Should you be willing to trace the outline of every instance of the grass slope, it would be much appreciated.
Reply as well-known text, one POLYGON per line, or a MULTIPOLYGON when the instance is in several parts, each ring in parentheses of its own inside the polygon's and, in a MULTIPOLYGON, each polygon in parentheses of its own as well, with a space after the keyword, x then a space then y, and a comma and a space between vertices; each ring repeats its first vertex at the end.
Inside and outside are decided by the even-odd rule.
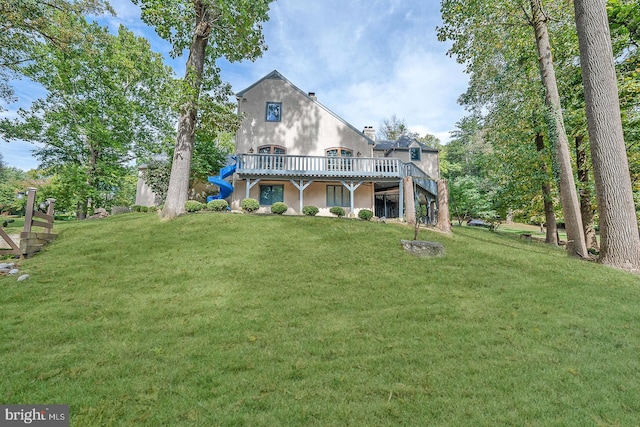
POLYGON ((412 228, 342 219, 220 214, 191 215, 161 224, 154 215, 128 214, 104 220, 63 225, 61 235, 45 252, 21 264, 32 279, 19 283, 10 278, 0 278, 0 352, 2 359, 0 398, 4 403, 70 403, 72 425, 270 426, 283 425, 351 426, 640 425, 640 277, 568 258, 563 251, 466 227, 455 228, 453 237, 423 231, 420 238, 442 242, 447 250, 445 258, 424 260, 403 253, 398 240, 414 236, 412 228))

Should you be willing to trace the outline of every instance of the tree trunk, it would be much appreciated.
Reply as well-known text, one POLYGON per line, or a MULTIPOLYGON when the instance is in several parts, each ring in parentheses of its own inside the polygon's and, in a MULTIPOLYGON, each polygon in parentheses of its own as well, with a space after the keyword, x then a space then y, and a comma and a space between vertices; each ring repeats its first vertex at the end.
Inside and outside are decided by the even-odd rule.
POLYGON ((199 0, 195 0, 194 5, 196 12, 196 24, 187 62, 185 80, 189 86, 189 93, 184 96, 177 131, 177 138, 164 208, 161 213, 162 219, 173 219, 185 212, 185 205, 188 195, 194 139, 197 122, 198 102, 202 81, 206 50, 210 29, 208 5, 199 0))
MULTIPOLYGON (((551 196, 551 187, 549 182, 545 182, 542 186, 546 229, 546 234, 545 243, 558 246, 557 229, 553 200, 551 196)), ((542 134, 537 134, 535 139, 536 143, 536 148, 538 152, 542 152, 544 149, 544 140, 542 134)), ((548 176, 547 164, 543 161, 541 163, 541 169, 544 176, 548 176)))
POLYGON ((567 236, 567 251, 570 256, 574 255, 584 258, 588 257, 584 236, 575 182, 571 165, 571 160, 562 112, 553 62, 548 31, 546 23, 547 19, 542 10, 541 0, 530 0, 532 12, 532 24, 534 28, 538 52, 540 71, 543 84, 546 90, 545 101, 548 109, 552 115, 552 122, 549 127, 550 138, 554 143, 560 175, 560 183, 559 188, 567 236))
POLYGON ((622 128, 616 77, 606 9, 604 0, 596 1, 575 0, 574 4, 581 59, 581 66, 585 92, 586 114, 599 215, 600 233, 601 240, 599 261, 604 264, 623 269, 640 272, 640 240, 635 210, 628 162, 622 128))
POLYGON ((579 185, 580 206, 582 218, 583 228, 585 235, 586 244, 588 249, 593 249, 597 251, 599 248, 595 229, 593 207, 591 201, 592 195, 589 180, 589 165, 587 157, 586 147, 583 135, 576 135, 575 140, 577 174, 579 185))
POLYGON ((449 205, 448 201, 449 197, 447 184, 447 180, 437 180, 438 216, 436 228, 446 233, 451 233, 451 225, 449 211, 449 205))

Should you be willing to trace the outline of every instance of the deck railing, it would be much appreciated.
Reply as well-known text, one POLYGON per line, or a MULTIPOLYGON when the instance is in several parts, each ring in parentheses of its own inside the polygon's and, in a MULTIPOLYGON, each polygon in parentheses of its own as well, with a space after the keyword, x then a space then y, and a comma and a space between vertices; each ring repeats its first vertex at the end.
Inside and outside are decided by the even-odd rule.
POLYGON ((357 178, 402 178, 404 174, 404 167, 402 162, 396 158, 345 157, 315 156, 245 154, 239 154, 237 162, 237 172, 241 174, 281 176, 312 177, 357 178))

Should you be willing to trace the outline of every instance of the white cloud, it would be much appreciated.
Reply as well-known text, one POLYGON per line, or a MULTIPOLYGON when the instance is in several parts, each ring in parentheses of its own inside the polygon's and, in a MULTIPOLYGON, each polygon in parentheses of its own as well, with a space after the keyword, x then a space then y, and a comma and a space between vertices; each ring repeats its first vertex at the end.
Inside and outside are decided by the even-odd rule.
POLYGON ((345 2, 341 0, 308 1, 303 4, 296 0, 279 0, 272 8, 271 19, 265 26, 265 36, 270 49, 254 63, 244 63, 223 69, 223 76, 232 83, 235 90, 242 90, 275 68, 304 91, 314 91, 324 105, 358 128, 368 125, 378 126, 381 121, 393 114, 406 121, 410 128, 422 134, 428 132, 447 142, 449 133, 465 112, 455 101, 466 90, 467 78, 461 66, 446 55, 447 46, 436 39, 435 28, 440 22, 439 4, 420 0, 404 1, 359 1, 345 2))

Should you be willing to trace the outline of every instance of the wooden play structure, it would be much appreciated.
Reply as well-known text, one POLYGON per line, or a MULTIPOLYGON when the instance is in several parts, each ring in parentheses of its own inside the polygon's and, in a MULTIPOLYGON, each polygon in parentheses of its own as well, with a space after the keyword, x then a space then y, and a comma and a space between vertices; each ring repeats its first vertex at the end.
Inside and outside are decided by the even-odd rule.
POLYGON ((0 228, 0 237, 6 242, 9 247, 8 249, 0 248, 0 255, 18 255, 24 258, 28 257, 39 251, 45 244, 49 243, 55 239, 56 235, 52 233, 54 218, 54 205, 55 199, 48 199, 42 208, 46 207, 46 213, 39 211, 36 207, 36 188, 30 187, 26 191, 27 201, 25 211, 25 220, 23 230, 16 242, 16 238, 11 236, 5 232, 3 228, 0 228), (39 231, 33 229, 38 227, 39 231))

